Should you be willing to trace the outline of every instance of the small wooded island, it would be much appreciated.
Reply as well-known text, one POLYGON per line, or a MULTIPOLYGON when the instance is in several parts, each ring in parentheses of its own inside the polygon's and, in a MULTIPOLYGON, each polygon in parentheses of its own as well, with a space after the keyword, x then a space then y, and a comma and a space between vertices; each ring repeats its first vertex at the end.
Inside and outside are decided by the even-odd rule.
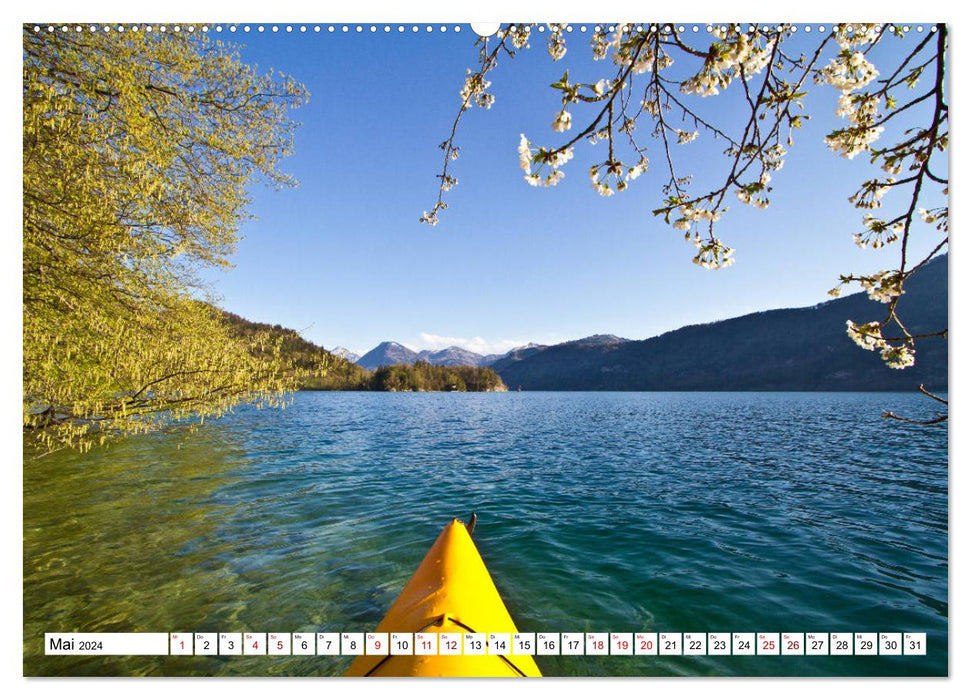
POLYGON ((341 362, 350 366, 347 372, 329 371, 327 375, 306 380, 300 387, 304 390, 419 391, 436 391, 505 392, 507 388, 497 373, 490 368, 463 366, 436 366, 424 361, 418 361, 413 364, 397 364, 381 367, 371 372, 338 357, 341 362))
POLYGON ((503 392, 508 390, 499 375, 492 368, 465 366, 437 366, 421 360, 411 364, 394 364, 369 371, 302 338, 297 331, 280 326, 253 322, 231 313, 224 312, 234 334, 244 337, 265 334, 280 342, 280 351, 293 366, 300 369, 299 386, 300 390, 335 391, 365 391, 444 392, 458 391, 479 392, 503 392))

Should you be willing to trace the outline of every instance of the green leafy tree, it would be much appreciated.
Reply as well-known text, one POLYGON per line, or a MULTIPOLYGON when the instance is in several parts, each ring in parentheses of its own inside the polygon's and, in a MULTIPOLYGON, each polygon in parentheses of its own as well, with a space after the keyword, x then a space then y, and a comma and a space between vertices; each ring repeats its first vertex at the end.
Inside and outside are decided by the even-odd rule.
MULTIPOLYGON (((735 200, 758 209, 769 207, 773 182, 808 115, 803 100, 811 89, 827 90, 844 124, 826 136, 824 145, 843 158, 868 157, 875 170, 848 199, 864 212, 861 229, 852 234, 856 244, 864 248, 899 247, 899 264, 891 270, 842 275, 831 295, 838 296, 843 285, 858 283, 870 297, 887 305, 885 315, 872 321, 847 320, 847 333, 861 348, 876 352, 889 367, 903 369, 914 364, 918 340, 947 336, 947 329, 921 335, 912 334, 896 309, 909 277, 948 247, 947 160, 949 130, 946 82, 947 26, 917 27, 883 24, 842 24, 811 32, 809 44, 793 41, 803 28, 790 25, 759 26, 742 23, 707 27, 706 39, 679 25, 620 24, 595 26, 589 43, 593 61, 606 65, 601 79, 592 82, 572 81, 568 71, 550 85, 559 103, 550 127, 560 142, 545 146, 522 134, 517 152, 526 183, 539 187, 553 187, 563 179, 580 141, 589 141, 597 154, 586 170, 594 190, 603 197, 625 192, 650 168, 659 173, 662 197, 653 212, 682 234, 694 248, 693 263, 712 270, 732 265, 736 251, 716 235, 716 225, 735 200), (703 134, 722 145, 725 161, 713 185, 700 185, 679 167, 679 151, 703 134), (720 112, 705 108, 708 99, 723 101, 720 112), (922 240, 923 253, 914 255, 914 238, 922 240), (905 41, 897 50, 884 50, 887 43, 905 41)), ((489 76, 503 58, 510 58, 541 36, 554 63, 566 55, 570 27, 562 24, 509 25, 492 37, 478 39, 478 66, 468 70, 460 95, 461 103, 449 136, 440 146, 445 157, 436 204, 419 219, 433 226, 447 207, 446 194, 458 183, 450 165, 460 156, 456 138, 461 117, 474 107, 490 108, 494 102, 489 76)), ((946 420, 946 413, 929 420, 912 422, 937 423, 946 420)), ((945 405, 946 400, 920 388, 922 392, 945 405)))
POLYGON ((277 169, 280 160, 291 152, 294 125, 287 112, 307 100, 306 91, 288 77, 256 74, 233 50, 187 29, 98 30, 23 27, 23 414, 26 444, 49 450, 67 447, 84 449, 115 434, 148 430, 174 418, 218 416, 239 402, 276 403, 295 385, 296 367, 279 353, 281 340, 263 332, 240 337, 220 311, 203 301, 198 271, 209 266, 227 266, 248 204, 247 186, 259 178, 277 187, 295 184, 277 169))

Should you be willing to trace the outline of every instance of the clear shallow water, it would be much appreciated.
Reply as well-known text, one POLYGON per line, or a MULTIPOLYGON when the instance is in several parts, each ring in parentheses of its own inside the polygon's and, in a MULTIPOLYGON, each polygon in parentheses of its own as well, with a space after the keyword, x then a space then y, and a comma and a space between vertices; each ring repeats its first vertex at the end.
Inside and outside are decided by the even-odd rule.
POLYGON ((85 455, 59 454, 24 464, 24 672, 29 675, 332 675, 344 672, 349 658, 44 657, 44 631, 363 631, 374 628, 448 519, 478 512, 477 544, 519 628, 526 631, 926 631, 927 657, 538 657, 546 675, 945 675, 947 671, 947 447, 945 431, 882 420, 880 410, 926 414, 929 402, 915 394, 527 393, 499 394, 301 393, 286 411, 247 409, 206 425, 187 440, 179 433, 135 437, 85 455))

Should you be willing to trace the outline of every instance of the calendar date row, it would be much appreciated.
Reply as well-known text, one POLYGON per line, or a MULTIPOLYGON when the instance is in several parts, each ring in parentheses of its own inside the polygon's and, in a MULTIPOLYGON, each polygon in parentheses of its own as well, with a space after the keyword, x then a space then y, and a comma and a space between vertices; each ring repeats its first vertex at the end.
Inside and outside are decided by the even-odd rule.
POLYGON ((893 656, 927 655, 926 633, 908 632, 804 632, 794 633, 708 632, 600 632, 441 633, 327 632, 175 632, 171 633, 46 633, 45 638, 45 655, 288 656, 292 655, 323 656, 466 655, 492 655, 731 656, 893 656))

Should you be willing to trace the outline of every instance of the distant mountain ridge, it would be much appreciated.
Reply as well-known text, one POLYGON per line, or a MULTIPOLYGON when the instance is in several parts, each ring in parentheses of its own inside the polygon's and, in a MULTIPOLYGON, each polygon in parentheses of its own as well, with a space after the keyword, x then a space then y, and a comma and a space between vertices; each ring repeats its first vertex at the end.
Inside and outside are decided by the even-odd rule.
MULTIPOLYGON (((825 391, 912 390, 921 382, 929 389, 947 389, 947 340, 937 338, 918 340, 916 366, 901 370, 887 368, 877 354, 860 349, 846 336, 846 321, 865 322, 884 319, 887 307, 861 292, 808 307, 770 310, 705 324, 687 326, 646 340, 632 340, 609 334, 598 334, 550 346, 529 344, 502 354, 483 355, 455 346, 441 350, 416 352, 392 340, 383 342, 356 361, 359 366, 372 370, 385 365, 425 361, 433 365, 491 367, 512 389, 537 390, 628 390, 705 391, 734 390, 825 391)), ((947 255, 940 255, 912 276, 896 308, 913 335, 935 332, 947 327, 947 255)))
POLYGON ((337 346, 330 350, 329 349, 330 354, 348 361, 348 362, 355 363, 360 359, 360 356, 348 349, 341 346, 337 346))
MULTIPOLYGON (((846 335, 846 321, 865 322, 884 319, 888 308, 862 292, 809 307, 764 311, 717 322, 689 326, 642 341, 598 342, 573 341, 514 356, 492 364, 507 386, 526 390, 825 391, 910 390, 922 383, 930 390, 947 390, 948 345, 944 338, 918 339, 915 366, 901 370, 888 368, 876 353, 860 349, 846 335)), ((947 255, 937 257, 912 276, 896 308, 912 335, 932 333, 948 328, 947 255)))
POLYGON ((366 353, 357 360, 356 364, 368 370, 374 370, 380 367, 396 364, 412 364, 419 359, 418 353, 394 341, 385 341, 366 353))
MULTIPOLYGON (((488 367, 517 353, 545 347, 531 343, 503 354, 482 355, 458 346, 453 346, 440 350, 424 350, 416 352, 395 341, 384 341, 364 355, 352 361, 366 369, 372 370, 393 364, 412 364, 417 361, 424 361, 436 366, 455 366, 488 367)), ((616 338, 616 336, 591 336, 591 338, 616 338)))
POLYGON ((618 345, 632 341, 630 339, 622 338, 612 334, 596 334, 572 341, 566 342, 573 344, 593 346, 602 345, 618 345))
POLYGON ((425 350, 418 353, 418 358, 431 364, 442 366, 482 366, 483 356, 476 353, 457 346, 452 346, 445 349, 436 351, 425 350))
POLYGON ((549 346, 534 344, 531 343, 527 345, 513 350, 498 358, 491 363, 491 367, 501 376, 504 369, 509 367, 529 357, 547 349, 549 346))

